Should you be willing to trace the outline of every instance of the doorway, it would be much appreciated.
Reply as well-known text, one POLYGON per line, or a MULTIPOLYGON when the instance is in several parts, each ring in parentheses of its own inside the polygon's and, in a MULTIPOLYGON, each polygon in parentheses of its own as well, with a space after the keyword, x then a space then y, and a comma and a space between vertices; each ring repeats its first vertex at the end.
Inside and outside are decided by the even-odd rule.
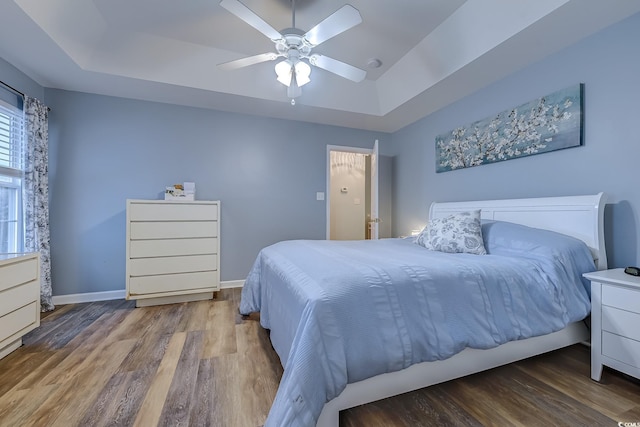
POLYGON ((339 146, 327 146, 327 223, 326 238, 332 240, 351 240, 378 239, 378 233, 377 214, 378 210, 377 179, 377 140, 373 149, 339 146))

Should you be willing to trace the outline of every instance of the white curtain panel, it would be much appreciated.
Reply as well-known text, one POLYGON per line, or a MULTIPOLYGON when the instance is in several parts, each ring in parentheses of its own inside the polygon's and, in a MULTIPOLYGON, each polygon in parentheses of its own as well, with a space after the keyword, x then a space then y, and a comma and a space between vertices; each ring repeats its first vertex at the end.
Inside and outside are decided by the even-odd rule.
POLYGON ((49 216, 48 181, 48 107, 37 99, 25 96, 24 108, 26 133, 25 166, 25 176, 23 200, 25 219, 25 250, 40 253, 41 269, 41 311, 50 311, 55 308, 52 301, 49 216))

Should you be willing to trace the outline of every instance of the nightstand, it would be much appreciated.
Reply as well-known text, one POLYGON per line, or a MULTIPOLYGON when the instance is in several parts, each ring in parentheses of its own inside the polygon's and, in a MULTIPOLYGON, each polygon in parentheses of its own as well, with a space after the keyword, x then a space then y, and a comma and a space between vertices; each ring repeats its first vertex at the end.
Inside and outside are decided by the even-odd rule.
POLYGON ((607 366, 634 377, 640 379, 640 277, 632 276, 624 273, 624 269, 613 269, 584 274, 584 277, 591 281, 591 378, 600 382, 603 366, 607 366))
POLYGON ((40 271, 39 256, 36 252, 28 254, 0 254, 0 359, 16 349, 22 345, 22 337, 27 333, 40 325, 40 271))

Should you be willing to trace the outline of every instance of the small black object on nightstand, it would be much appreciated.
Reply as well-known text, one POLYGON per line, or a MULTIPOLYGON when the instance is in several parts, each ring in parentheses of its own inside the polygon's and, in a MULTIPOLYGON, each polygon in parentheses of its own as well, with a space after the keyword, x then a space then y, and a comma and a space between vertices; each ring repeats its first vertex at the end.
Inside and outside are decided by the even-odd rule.
POLYGON ((640 268, 636 267, 626 267, 624 271, 627 274, 635 276, 640 276, 640 268))

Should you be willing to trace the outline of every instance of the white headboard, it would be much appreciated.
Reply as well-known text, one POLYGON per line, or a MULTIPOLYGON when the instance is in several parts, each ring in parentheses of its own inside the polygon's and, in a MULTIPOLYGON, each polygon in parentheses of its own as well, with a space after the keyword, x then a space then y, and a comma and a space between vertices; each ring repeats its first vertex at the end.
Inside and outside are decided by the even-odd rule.
POLYGON ((595 195, 520 199, 460 202, 432 203, 429 214, 429 218, 441 218, 457 212, 480 209, 482 219, 505 221, 562 233, 579 239, 585 242, 592 252, 596 265, 599 270, 607 269, 607 262, 604 239, 604 208, 606 196, 603 192, 595 195))

